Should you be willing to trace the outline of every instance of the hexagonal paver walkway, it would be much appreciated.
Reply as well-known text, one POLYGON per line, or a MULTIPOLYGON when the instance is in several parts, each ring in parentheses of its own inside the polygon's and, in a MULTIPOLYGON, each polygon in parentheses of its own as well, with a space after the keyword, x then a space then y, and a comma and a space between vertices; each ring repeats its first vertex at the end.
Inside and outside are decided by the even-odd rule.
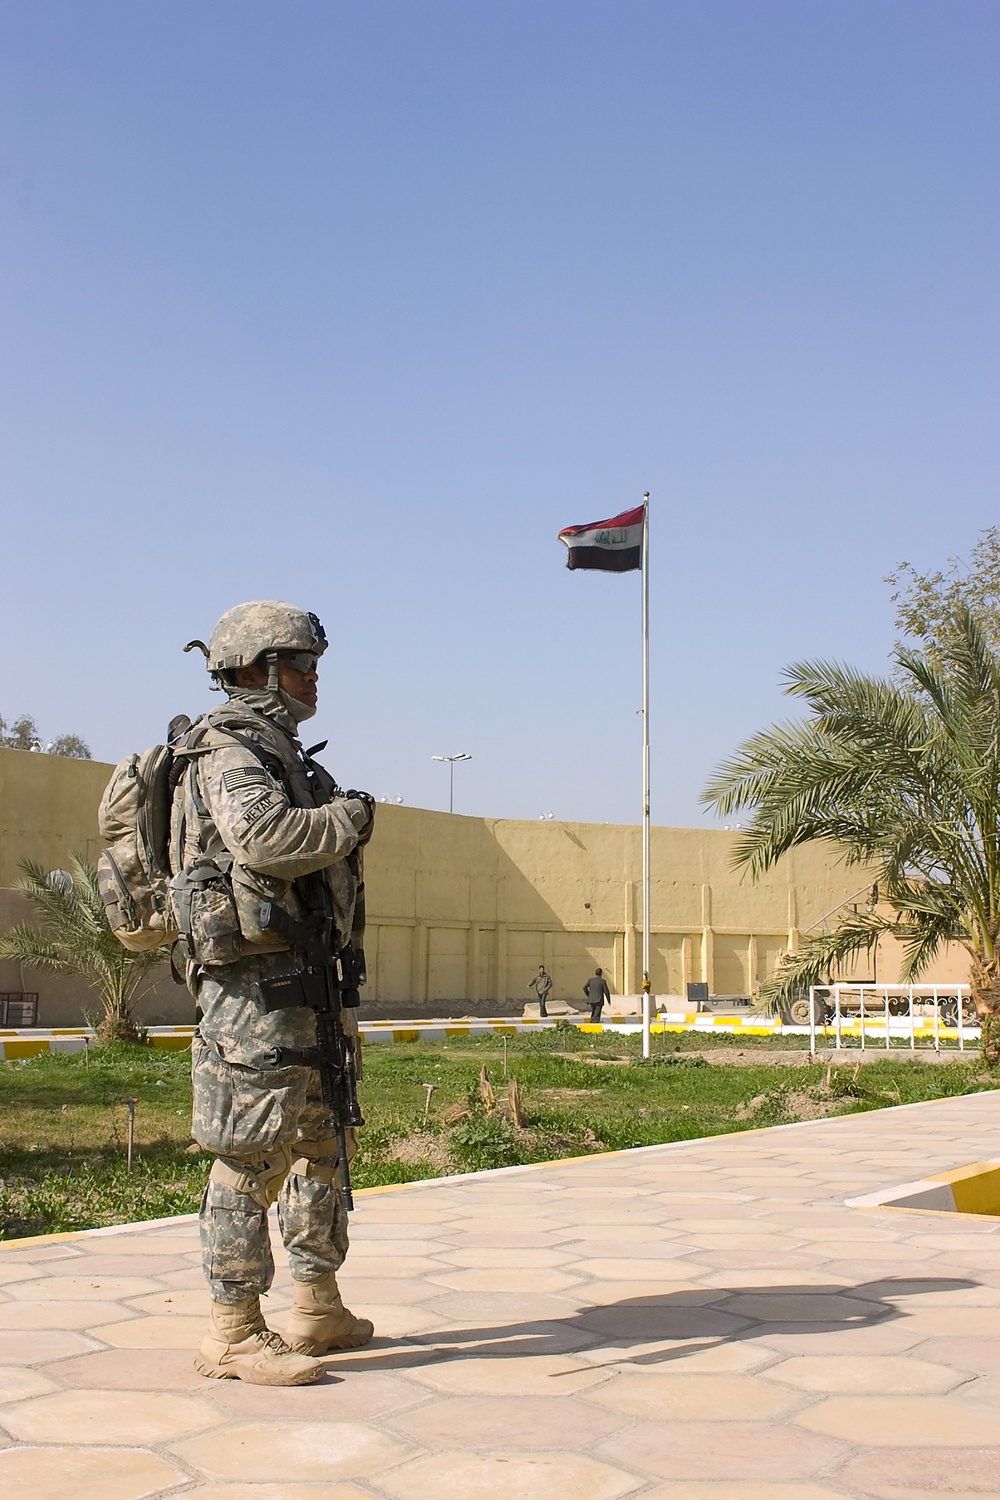
MULTIPOLYGON (((996 1154, 1000 1094, 983 1094, 863 1115, 360 1194, 344 1287, 353 1306, 375 1318, 380 1336, 369 1349, 333 1358, 320 1385, 282 1391, 200 1379, 191 1366, 206 1314, 194 1218, 0 1245, 0 1492, 9 1500, 126 1500, 173 1495, 209 1500, 615 1500, 621 1496, 697 1500, 924 1500, 943 1493, 957 1500, 1000 1494, 1000 1220, 848 1208, 844 1199, 996 1154)), ((268 1300, 270 1320, 280 1328, 289 1288, 284 1274, 268 1300)))

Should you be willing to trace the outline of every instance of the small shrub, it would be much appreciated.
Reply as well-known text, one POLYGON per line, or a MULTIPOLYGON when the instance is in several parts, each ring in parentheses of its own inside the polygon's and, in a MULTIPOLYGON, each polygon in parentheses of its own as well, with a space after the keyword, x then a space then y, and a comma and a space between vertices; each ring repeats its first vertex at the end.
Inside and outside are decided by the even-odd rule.
POLYGON ((464 1170, 475 1171, 518 1165, 527 1159, 512 1127, 504 1118, 496 1115, 475 1115, 460 1123, 451 1135, 456 1158, 464 1170))
POLYGON ((644 1067, 654 1067, 671 1066, 689 1069, 694 1068, 703 1068, 711 1066, 705 1058, 694 1054, 686 1055, 677 1053, 652 1055, 648 1058, 636 1059, 634 1065, 644 1067))

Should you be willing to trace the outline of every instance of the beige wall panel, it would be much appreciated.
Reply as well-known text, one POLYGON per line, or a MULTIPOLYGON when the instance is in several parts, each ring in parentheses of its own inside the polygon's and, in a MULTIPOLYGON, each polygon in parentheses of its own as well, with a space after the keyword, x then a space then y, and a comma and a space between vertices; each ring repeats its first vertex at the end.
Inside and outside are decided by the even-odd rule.
POLYGON ((379 865, 369 850, 365 859, 365 874, 367 909, 369 921, 373 914, 373 891, 378 890, 378 914, 413 921, 418 915, 417 884, 416 872, 395 863, 391 866, 379 865))
POLYGON ((685 991, 685 981, 683 969, 684 935, 660 935, 652 934, 650 946, 650 975, 653 994, 683 995, 685 991))
MULTIPOLYGON (((665 880, 652 880, 651 885, 651 904, 654 922, 668 922, 672 926, 696 928, 700 926, 702 918, 702 886, 693 883, 665 880)), ((641 884, 637 883, 635 888, 637 905, 636 921, 641 923, 641 884)))
POLYGON ((720 994, 749 994, 751 986, 748 970, 748 936, 721 935, 716 933, 714 937, 713 953, 714 969, 714 992, 720 994))
POLYGON ((773 974, 787 948, 788 934, 765 934, 756 936, 757 964, 756 976, 753 976, 755 985, 762 982, 773 974))
MULTIPOLYGON (((508 994, 512 997, 524 996, 525 1002, 535 999, 535 993, 527 988, 529 980, 537 973, 539 965, 545 963, 546 933, 540 930, 527 931, 507 928, 508 983, 508 994)), ((558 998, 558 982, 554 978, 555 990, 552 998, 558 998)))
POLYGON ((371 999, 378 1002, 408 999, 410 990, 410 972, 413 936, 413 927, 383 925, 378 928, 374 981, 372 989, 365 992, 365 1001, 371 999))
POLYGON ((507 927, 507 952, 509 962, 527 963, 536 966, 543 961, 544 945, 544 933, 540 930, 525 930, 507 927))
POLYGON ((97 808, 113 768, 105 764, 24 751, 4 749, 0 751, 0 887, 12 887, 20 876, 19 862, 27 856, 49 869, 67 866, 73 854, 95 863, 101 849, 97 827, 97 808))
POLYGON ((496 999, 496 932, 491 929, 480 929, 478 936, 477 998, 483 1000, 496 999))
MULTIPOLYGON (((694 933, 686 936, 683 942, 683 963, 686 976, 683 984, 704 982, 706 977, 703 956, 703 947, 702 934, 694 933)), ((680 994, 686 994, 686 989, 682 987, 680 994)))
POLYGON ((582 987, 598 966, 603 968, 610 987, 616 993, 620 978, 620 959, 617 951, 621 946, 621 940, 615 933, 556 933, 553 940, 552 973, 554 998, 567 1000, 572 1004, 583 1004, 582 987))
POLYGON ((428 965, 427 998, 431 1001, 468 999, 468 943, 470 934, 467 929, 429 927, 428 932, 428 965))
POLYGON ((468 878, 460 868, 448 871, 424 871, 419 874, 417 886, 418 914, 429 921, 440 920, 466 921, 470 916, 470 895, 468 878))
POLYGON ((486 873, 479 869, 478 864, 472 870, 470 880, 470 894, 471 914, 480 922, 497 920, 498 883, 495 872, 486 873))

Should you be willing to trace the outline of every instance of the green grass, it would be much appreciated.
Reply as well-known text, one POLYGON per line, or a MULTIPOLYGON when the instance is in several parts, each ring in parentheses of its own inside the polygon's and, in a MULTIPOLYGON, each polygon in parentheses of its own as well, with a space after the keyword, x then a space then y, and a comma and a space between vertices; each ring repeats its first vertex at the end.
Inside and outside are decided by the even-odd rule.
MULTIPOLYGON (((932 1064, 889 1057, 856 1070, 849 1065, 827 1070, 803 1057, 801 1066, 772 1066, 753 1054, 776 1050, 775 1040, 683 1035, 655 1039, 653 1059, 642 1062, 638 1037, 581 1034, 574 1028, 508 1036, 506 1078, 502 1036, 454 1038, 446 1043, 372 1044, 364 1048, 363 1106, 368 1121, 353 1176, 360 1187, 717 1134, 832 1113, 855 1112, 993 1087, 977 1058, 932 1064), (696 1048, 732 1048, 746 1055, 737 1063, 709 1067, 696 1048), (517 1077, 524 1111, 520 1127, 511 1117, 505 1097, 510 1077, 517 1077), (485 1109, 478 1088, 484 1063, 499 1107, 485 1109), (427 1118, 425 1084, 436 1085, 427 1118)), ((0 1064, 0 1239, 171 1215, 196 1209, 211 1159, 190 1148, 188 1054, 114 1044, 85 1054, 48 1055, 0 1064), (125 1171, 126 1096, 137 1097, 135 1170, 125 1171)))

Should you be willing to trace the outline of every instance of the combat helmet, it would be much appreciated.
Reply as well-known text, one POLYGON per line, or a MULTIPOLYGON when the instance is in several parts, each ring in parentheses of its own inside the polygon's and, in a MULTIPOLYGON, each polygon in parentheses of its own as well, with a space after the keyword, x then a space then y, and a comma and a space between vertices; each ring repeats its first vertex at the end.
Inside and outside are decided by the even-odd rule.
POLYGON ((230 608, 217 622, 207 647, 200 641, 191 641, 184 649, 200 648, 204 652, 208 671, 215 677, 239 667, 251 665, 261 657, 266 657, 276 686, 276 661, 278 651, 305 651, 320 656, 329 644, 323 626, 316 615, 280 601, 252 601, 230 608))

